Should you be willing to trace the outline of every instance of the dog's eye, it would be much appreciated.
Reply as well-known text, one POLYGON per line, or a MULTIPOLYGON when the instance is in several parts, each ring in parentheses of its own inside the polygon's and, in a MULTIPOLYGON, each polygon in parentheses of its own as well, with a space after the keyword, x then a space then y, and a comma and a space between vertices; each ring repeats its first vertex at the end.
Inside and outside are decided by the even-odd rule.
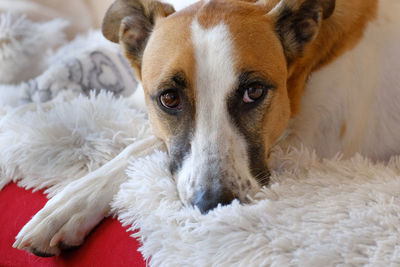
POLYGON ((166 90, 168 91, 164 91, 160 96, 160 101, 163 106, 170 109, 175 109, 179 107, 181 100, 180 102, 180 98, 178 92, 174 90, 166 90))
POLYGON ((247 87, 244 92, 243 98, 243 102, 248 103, 252 103, 264 96, 265 88, 262 84, 256 83, 255 83, 248 86, 247 87))

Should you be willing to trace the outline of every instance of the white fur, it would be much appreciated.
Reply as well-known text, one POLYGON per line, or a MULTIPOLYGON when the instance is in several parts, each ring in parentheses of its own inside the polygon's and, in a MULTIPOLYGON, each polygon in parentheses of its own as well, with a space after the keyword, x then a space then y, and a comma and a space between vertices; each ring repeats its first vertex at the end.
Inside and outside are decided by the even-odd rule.
POLYGON ((133 156, 142 157, 152 152, 155 148, 163 146, 161 142, 152 135, 146 138, 129 145, 117 156, 98 169, 79 179, 74 180, 68 184, 65 188, 46 203, 45 207, 40 210, 22 229, 18 234, 13 247, 21 249, 25 249, 31 252, 35 249, 43 253, 54 254, 60 254, 60 249, 56 246, 61 242, 69 246, 76 246, 81 244, 88 233, 108 214, 110 202, 119 189, 119 185, 126 180, 125 170, 128 164, 129 158, 133 156))
MULTIPOLYGON (((346 160, 337 159, 321 161, 315 155, 304 150, 295 150, 287 154, 278 151, 272 172, 272 182, 270 188, 264 188, 249 205, 240 205, 236 200, 232 205, 220 207, 206 215, 201 215, 199 211, 184 206, 179 197, 175 183, 168 170, 168 156, 164 153, 157 152, 150 157, 134 160, 128 169, 129 180, 124 184, 113 205, 114 210, 124 224, 132 224, 132 229, 140 229, 137 235, 143 245, 141 251, 151 266, 202 266, 206 265, 231 266, 269 265, 286 266, 290 264, 308 266, 365 264, 387 266, 400 264, 399 229, 400 219, 400 157, 394 157, 388 165, 374 164, 359 156, 346 160)), ((88 231, 97 222, 108 208, 106 201, 112 193, 107 188, 116 186, 126 178, 122 176, 131 145, 117 160, 113 160, 106 167, 73 182, 69 181, 69 188, 60 189, 58 196, 43 209, 19 236, 17 246, 21 246, 22 242, 30 241, 57 254, 58 249, 49 247, 51 241, 78 242, 82 236, 76 234, 78 230, 88 231), (65 227, 44 228, 43 217, 57 225, 67 223, 65 227), (75 224, 78 218, 89 219, 82 224, 75 224), (56 213, 53 204, 62 208, 56 213), (117 174, 117 182, 109 178, 117 174), (97 189, 106 184, 105 190, 97 189)), ((47 132, 70 116, 67 111, 73 106, 88 111, 81 114, 82 124, 78 125, 83 137, 83 144, 99 143, 110 153, 118 153, 122 147, 112 142, 120 137, 137 137, 124 127, 134 126, 134 122, 122 123, 136 112, 124 102, 111 97, 95 104, 96 99, 57 104, 58 116, 50 115, 56 113, 54 108, 50 109, 47 117, 42 118, 42 112, 32 117, 32 124, 37 126, 37 131, 16 131, 15 136, 28 135, 26 141, 15 143, 32 160, 23 162, 23 169, 37 168, 37 161, 33 156, 39 146, 30 146, 29 140, 38 135, 39 128, 51 122, 47 132), (97 114, 107 114, 111 120, 96 120, 100 129, 115 130, 114 135, 94 135, 99 129, 86 124, 97 114), (113 118, 119 118, 121 125, 110 127, 113 118)), ((56 171, 67 173, 76 167, 67 147, 56 154, 66 161, 56 171)), ((45 149, 50 153, 58 150, 58 143, 49 143, 45 149)), ((55 131, 54 140, 67 138, 63 131, 55 131)), ((35 181, 35 187, 48 183, 46 178, 35 181)), ((50 162, 42 172, 55 173, 50 162)), ((143 139, 152 134, 146 129, 143 139)), ((152 151, 155 146, 149 144, 148 148, 152 151)))
POLYGON ((143 245, 140 249, 150 266, 307 266, 400 266, 400 158, 395 156, 388 165, 374 164, 359 155, 347 160, 338 158, 322 161, 306 150, 293 150, 287 154, 280 151, 274 155, 277 160, 272 170, 271 185, 263 189, 249 205, 242 205, 236 201, 231 205, 216 208, 203 216, 199 211, 183 205, 179 198, 175 183, 168 171, 168 156, 164 153, 156 153, 149 157, 135 161, 129 166, 128 173, 130 179, 122 185, 113 205, 119 219, 126 225, 131 225, 137 231, 134 235, 143 245))
POLYGON ((172 4, 175 9, 175 10, 179 10, 184 8, 198 1, 199 0, 168 0, 164 1, 161 2, 164 2, 172 4))
POLYGON ((343 152, 345 156, 350 156, 357 152, 376 160, 386 160, 392 155, 400 153, 400 49, 400 2, 396 0, 379 1, 377 19, 370 22, 362 39, 355 48, 347 52, 332 63, 312 74, 306 88, 301 104, 301 110, 297 117, 291 122, 289 143, 294 144, 299 142, 310 148, 315 148, 318 154, 325 157, 331 157, 339 152, 343 152), (343 139, 339 138, 341 128, 343 123, 347 126, 343 139))
MULTIPOLYGON (((143 245, 142 252, 151 265, 221 265, 257 266, 272 265, 278 266, 297 265, 309 266, 334 265, 400 265, 400 216, 400 158, 394 156, 388 166, 372 163, 358 156, 348 160, 337 159, 321 161, 313 154, 303 150, 295 150, 288 154, 277 152, 271 187, 265 189, 247 206, 234 201, 232 205, 217 208, 204 216, 190 207, 184 207, 179 198, 175 184, 167 170, 168 160, 165 154, 156 153, 151 157, 135 161, 129 169, 130 181, 124 185, 114 204, 115 210, 120 213, 120 219, 138 229, 143 245)), ((60 192, 23 228, 14 246, 31 250, 37 248, 44 252, 58 253, 57 243, 61 241, 69 245, 79 244, 84 236, 108 211, 109 203, 119 184, 125 180, 124 169, 130 155, 141 156, 151 152, 159 143, 149 132, 148 124, 143 122, 143 115, 130 108, 123 100, 116 100, 109 96, 101 95, 90 99, 80 98, 72 102, 43 105, 39 108, 28 106, 7 113, 1 122, 0 136, 2 169, 1 187, 12 179, 22 178, 21 185, 38 188, 50 186, 52 192, 60 192), (83 151, 89 153, 82 159, 74 161, 83 151), (118 156, 111 160, 124 146, 128 147, 118 156), (141 131, 134 122, 144 123, 141 131), (139 139, 132 145, 126 144, 134 138, 139 139), (71 180, 62 179, 72 173, 71 180), (131 122, 124 119, 132 117, 136 119, 131 122), (53 180, 49 175, 61 175, 53 180), (78 179, 80 169, 84 174, 78 179), (93 161, 87 159, 94 155, 93 161), (93 173, 86 173, 97 168, 93 173)), ((372 122, 385 127, 382 149, 396 145, 398 129, 395 124, 398 99, 390 88, 398 89, 396 80, 385 80, 381 77, 395 78, 399 46, 387 47, 384 51, 391 54, 379 69, 385 73, 378 79, 368 62, 350 60, 345 56, 332 65, 333 69, 348 67, 354 62, 369 71, 364 84, 365 92, 359 88, 355 97, 364 97, 367 102, 375 97, 377 106, 370 105, 372 122), (383 86, 379 92, 369 85, 374 82, 383 86), (376 119, 376 115, 388 115, 382 121, 376 119)), ((337 91, 332 98, 324 87, 321 91, 330 102, 314 111, 318 123, 325 119, 335 131, 321 131, 326 135, 323 144, 329 146, 333 142, 332 154, 338 149, 336 140, 340 127, 340 118, 331 115, 330 110, 337 111, 341 106, 333 100, 344 97, 349 91, 337 91)), ((356 126, 350 125, 349 135, 365 144, 367 154, 380 147, 372 127, 366 127, 362 120, 367 110, 359 106, 352 111, 355 100, 349 103, 349 113, 346 109, 342 118, 348 118, 364 131, 356 132, 356 126)), ((227 33, 222 26, 215 31, 198 29, 199 36, 208 40, 208 33, 214 42, 227 33)), ((322 136, 308 136, 299 129, 299 137, 312 144, 314 137, 317 151, 322 144, 322 136)), ((378 48, 390 42, 379 43, 384 36, 372 26, 368 31, 381 35, 368 40, 378 48)), ((361 43, 350 55, 371 53, 371 46, 361 43)), ((386 0, 387 10, 380 11, 398 14, 398 2, 386 0)), ((343 84, 340 78, 330 80, 334 89, 343 84)), ((318 78, 312 77, 309 85, 311 89, 319 83, 318 78)), ((230 74, 229 68, 215 70, 219 75, 230 74)), ((325 74, 329 66, 316 75, 327 78, 333 73, 325 74)), ((229 85, 231 76, 223 76, 223 86, 229 85)), ((323 130, 327 129, 323 123, 314 126, 323 130)), ((218 110, 218 105, 211 104, 208 108, 218 110)), ((221 127, 225 127, 223 114, 220 119, 221 127)), ((219 137, 210 132, 211 139, 219 137)), ((377 60, 383 56, 375 54, 377 60)), ((392 34, 399 32, 394 28, 392 34)), ((208 71, 201 67, 199 71, 208 71)), ((294 123, 291 127, 300 127, 294 123)))
POLYGON ((139 140, 150 135, 149 126, 144 114, 135 110, 123 99, 114 99, 111 94, 101 93, 96 97, 93 93, 89 99, 83 96, 64 102, 54 101, 44 106, 38 106, 34 104, 16 109, 6 115, 0 122, 0 189, 11 180, 18 181, 21 177, 20 185, 29 188, 39 188, 52 187, 47 191, 53 195, 75 179, 79 178, 97 169, 109 161, 134 140, 139 140))
POLYGON ((0 14, 0 83, 17 83, 34 78, 48 67, 46 58, 50 57, 52 49, 62 44, 65 40, 64 28, 69 24, 65 21, 59 19, 48 22, 40 23, 35 23, 26 18, 26 16, 18 13, 7 12, 0 14))
MULTIPOLYGON (((243 201, 249 191, 240 190, 240 184, 248 180, 252 181, 247 162, 246 144, 242 136, 237 133, 229 117, 226 99, 235 87, 237 76, 234 70, 232 39, 228 27, 223 23, 208 29, 203 29, 195 19, 191 25, 192 40, 195 55, 196 69, 195 79, 196 105, 195 131, 191 141, 191 150, 183 162, 183 166, 178 175, 178 187, 182 201, 189 202, 197 190, 206 189, 207 186, 220 187, 222 182, 229 183, 229 188, 243 201), (218 171, 225 174, 224 181, 215 180, 222 175, 218 171), (243 179, 239 182, 238 175, 243 179), (230 186, 231 181, 236 186, 230 186)), ((253 181, 253 188, 260 189, 253 181)))

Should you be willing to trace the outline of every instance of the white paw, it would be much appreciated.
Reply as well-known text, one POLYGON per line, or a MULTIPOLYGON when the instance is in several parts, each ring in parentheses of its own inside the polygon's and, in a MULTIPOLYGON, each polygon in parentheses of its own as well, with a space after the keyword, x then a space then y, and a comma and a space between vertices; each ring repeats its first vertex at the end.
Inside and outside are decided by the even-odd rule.
POLYGON ((125 170, 128 164, 128 160, 131 155, 139 156, 144 156, 154 151, 154 149, 163 145, 157 138, 151 136, 128 146, 116 157, 98 169, 79 179, 72 182, 64 189, 47 202, 43 209, 36 214, 23 228, 16 237, 16 241, 13 246, 15 248, 28 250, 30 252, 39 256, 49 256, 58 255, 62 249, 81 245, 86 235, 105 217, 109 210, 111 201, 114 195, 118 192, 120 184, 126 180, 125 170))
POLYGON ((17 236, 13 248, 24 249, 38 256, 47 257, 60 254, 61 250, 78 246, 82 244, 86 235, 102 220, 107 213, 109 208, 108 198, 102 199, 102 195, 97 192, 78 192, 72 188, 67 188, 48 201, 44 208, 37 213, 22 229, 17 236))

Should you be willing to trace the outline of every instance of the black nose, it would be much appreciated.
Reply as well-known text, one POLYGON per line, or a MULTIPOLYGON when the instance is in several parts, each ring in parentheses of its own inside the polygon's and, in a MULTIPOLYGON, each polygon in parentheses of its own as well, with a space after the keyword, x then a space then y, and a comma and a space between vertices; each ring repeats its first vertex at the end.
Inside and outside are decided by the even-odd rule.
POLYGON ((227 205, 231 203, 232 202, 234 198, 233 194, 230 190, 224 189, 216 189, 213 188, 209 189, 203 189, 196 192, 195 192, 192 203, 194 206, 198 207, 201 213, 204 214, 216 207, 219 204, 223 205, 227 205))

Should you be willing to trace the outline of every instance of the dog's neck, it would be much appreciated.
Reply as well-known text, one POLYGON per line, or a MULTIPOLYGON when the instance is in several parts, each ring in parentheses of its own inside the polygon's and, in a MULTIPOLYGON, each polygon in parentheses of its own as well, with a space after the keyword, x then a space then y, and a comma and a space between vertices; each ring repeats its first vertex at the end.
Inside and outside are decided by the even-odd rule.
POLYGON ((310 46, 306 48, 302 57, 289 64, 288 69, 288 78, 287 82, 288 94, 291 101, 291 116, 294 117, 298 112, 300 108, 300 101, 308 78, 311 73, 331 62, 348 50, 352 49, 362 37, 368 22, 374 19, 377 11, 377 0, 357 0, 353 1, 341 0, 337 0, 334 14, 328 19, 322 22, 320 31, 315 40, 310 46))

